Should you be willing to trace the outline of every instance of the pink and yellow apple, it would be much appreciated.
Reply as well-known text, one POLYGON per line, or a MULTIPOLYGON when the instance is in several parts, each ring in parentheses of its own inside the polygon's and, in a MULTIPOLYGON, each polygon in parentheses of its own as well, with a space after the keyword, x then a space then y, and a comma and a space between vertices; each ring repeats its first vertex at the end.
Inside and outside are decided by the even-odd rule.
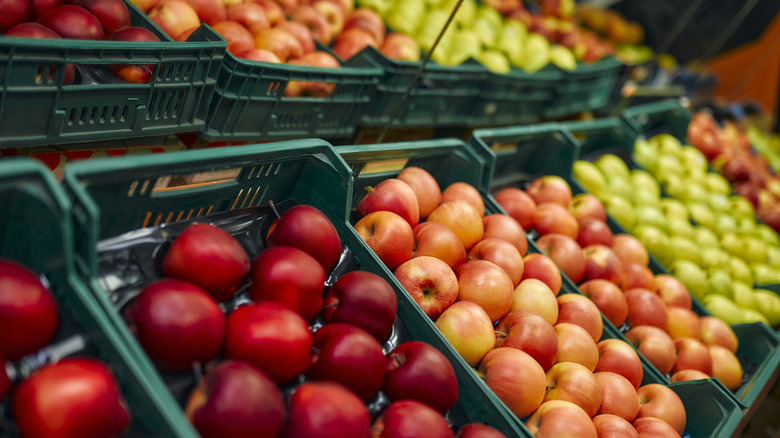
POLYGON ((427 316, 434 320, 446 309, 455 302, 458 297, 458 279, 446 263, 436 258, 427 256, 419 256, 403 263, 393 272, 396 278, 427 316))

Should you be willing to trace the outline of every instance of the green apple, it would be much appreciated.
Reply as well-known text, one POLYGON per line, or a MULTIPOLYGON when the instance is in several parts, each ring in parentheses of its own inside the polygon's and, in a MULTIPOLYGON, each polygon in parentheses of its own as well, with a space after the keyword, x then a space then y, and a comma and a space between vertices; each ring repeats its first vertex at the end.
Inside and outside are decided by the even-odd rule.
POLYGON ((737 225, 736 221, 733 216, 727 213, 717 212, 719 213, 715 213, 715 226, 714 231, 722 236, 723 235, 729 233, 736 233, 737 229, 737 225))
POLYGON ((743 240, 746 244, 745 257, 742 258, 749 263, 768 263, 768 246, 764 241, 757 237, 749 235, 742 235, 743 240))
POLYGON ((544 37, 536 33, 529 33, 526 39, 524 49, 524 56, 519 66, 519 67, 528 72, 535 72, 541 69, 550 62, 550 55, 551 47, 549 41, 544 37))
POLYGON ((716 193, 708 192, 706 201, 712 210, 719 212, 733 214, 731 211, 731 204, 728 197, 720 193, 716 193))
MULTIPOLYGON (((476 16, 477 8, 477 4, 475 0, 463 0, 463 1, 453 20, 456 25, 461 28, 469 28, 476 16)), ((451 13, 458 1, 459 0, 444 0, 443 4, 439 7, 451 13)))
POLYGON ((590 193, 598 197, 604 192, 607 185, 606 179, 600 169, 590 161, 578 160, 573 165, 572 172, 575 178, 584 189, 590 193))
POLYGON ((753 279, 753 283, 757 285, 767 285, 780 283, 780 270, 764 263, 750 263, 753 279))
POLYGON ((702 300, 704 305, 708 311, 728 324, 731 325, 742 323, 743 319, 742 310, 731 300, 721 295, 708 295, 702 300))
POLYGON ((740 258, 732 255, 729 260, 731 271, 732 278, 736 281, 742 282, 746 284, 753 284, 753 279, 752 272, 749 265, 744 261, 740 258))
POLYGON ((674 276, 684 284, 692 296, 700 300, 704 297, 707 289, 708 281, 705 271, 692 262, 685 260, 679 260, 672 263, 669 269, 673 276, 674 276))
POLYGON ((687 204, 688 211, 692 220, 697 224, 714 231, 716 222, 716 217, 713 211, 706 203, 698 202, 695 202, 687 204))
POLYGON ((771 291, 758 289, 754 291, 754 295, 761 313, 769 320, 770 326, 776 328, 780 327, 780 296, 771 291))
POLYGON ((769 245, 776 247, 780 247, 780 237, 772 228, 765 224, 757 224, 756 229, 758 233, 764 241, 769 245))
POLYGON ((709 197, 709 193, 703 184, 694 181, 688 178, 685 178, 685 189, 682 200, 688 202, 704 202, 704 203, 708 202, 709 197))
POLYGON ((767 253, 767 264, 775 269, 780 268, 780 248, 772 246, 768 246, 767 253))
POLYGON ((561 45, 555 44, 551 46, 550 55, 550 61, 562 70, 572 71, 577 68, 577 60, 571 49, 561 45))
POLYGON ((706 171, 709 163, 703 153, 694 147, 689 145, 682 146, 678 156, 679 156, 684 166, 688 169, 700 169, 706 171))
POLYGON ((687 184, 684 178, 678 174, 668 173, 663 178, 659 179, 665 191, 670 197, 681 200, 685 199, 687 192, 687 184))
POLYGON ((377 12, 380 16, 384 17, 393 5, 394 1, 392 0, 360 0, 360 7, 368 8, 377 12))
POLYGON ((743 315, 742 323, 755 323, 760 322, 765 324, 771 327, 770 321, 766 318, 763 314, 756 310, 744 308, 740 307, 743 315))
POLYGON ((611 175, 611 176, 602 170, 607 177, 607 191, 612 194, 617 195, 633 203, 634 201, 634 191, 631 183, 631 179, 620 175, 611 175))
POLYGON ((633 229, 637 220, 637 214, 632 204, 619 196, 608 194, 602 200, 603 203, 608 214, 611 216, 624 228, 629 231, 633 229))
POLYGON ((733 301, 740 307, 746 309, 758 310, 758 305, 754 295, 753 289, 751 285, 738 281, 734 281, 732 287, 732 293, 731 293, 733 301))
POLYGON ((491 24, 492 24, 495 29, 500 29, 503 24, 504 20, 503 16, 494 8, 490 6, 484 5, 479 5, 477 8, 475 20, 485 20, 491 24))
POLYGON ((682 146, 678 139, 673 136, 665 133, 656 135, 649 140, 656 144, 658 148, 660 154, 663 154, 679 156, 682 150, 682 146))
POLYGON ((655 226, 647 224, 637 224, 633 231, 634 235, 645 247, 662 265, 667 266, 671 263, 674 258, 674 253, 675 249, 671 246, 671 242, 667 233, 655 226))
POLYGON ((679 159, 675 155, 659 154, 657 164, 654 175, 659 181, 663 181, 666 176, 672 174, 682 176, 684 172, 684 169, 679 159))
POLYGON ((661 211, 664 213, 668 220, 674 219, 678 219, 686 221, 689 221, 688 209, 685 204, 678 200, 673 198, 665 197, 661 199, 660 204, 661 211))
POLYGON ((740 234, 749 235, 753 235, 757 237, 762 238, 762 237, 759 233, 755 219, 755 218, 747 216, 741 215, 733 215, 734 219, 736 222, 736 232, 740 234))
MULTIPOLYGON (((695 229, 688 219, 671 218, 673 219, 667 219, 667 227, 668 231, 671 236, 679 236, 688 238, 690 240, 696 241, 695 236, 695 229)), ((697 241, 697 246, 702 246, 698 243, 697 241)), ((716 243, 717 245, 717 238, 716 243)))
POLYGON ((660 209, 661 199, 658 195, 654 189, 643 186, 641 187, 635 187, 633 191, 633 197, 632 195, 633 204, 637 206, 644 205, 649 205, 660 209))
POLYGON ((641 224, 645 224, 654 226, 668 233, 668 223, 666 217, 658 207, 651 205, 638 205, 636 208, 637 222, 637 226, 641 224))
POLYGON ((610 179, 617 176, 629 181, 631 180, 631 173, 626 163, 621 158, 614 154, 608 153, 597 158, 594 163, 608 179, 610 179))
POLYGON ((635 163, 639 164, 650 172, 655 174, 658 166, 658 152, 656 147, 652 144, 645 140, 640 140, 635 141, 632 157, 635 163))
POLYGON ((498 26, 494 25, 493 22, 488 19, 478 16, 473 22, 468 30, 474 31, 478 36, 482 44, 487 47, 495 47, 497 41, 498 33, 500 29, 500 25, 498 26))
POLYGON ((641 188, 655 193, 656 197, 660 197, 661 192, 659 183, 654 176, 647 171, 640 169, 634 169, 630 170, 632 185, 637 189, 641 188))
POLYGON ((471 30, 460 30, 454 36, 450 48, 448 60, 448 65, 458 65, 470 58, 477 58, 483 50, 481 40, 478 34, 471 30))
POLYGON ((708 193, 710 193, 706 185, 706 177, 707 173, 706 169, 694 168, 687 168, 682 174, 685 179, 690 182, 694 182, 697 184, 701 185, 704 190, 708 193))
POLYGON ((731 187, 728 181, 723 176, 718 173, 714 172, 708 172, 706 176, 706 185, 708 189, 711 193, 716 193, 721 194, 728 197, 731 193, 731 187))
POLYGON ((733 214, 752 216, 750 217, 755 217, 755 211, 752 204, 745 198, 741 196, 737 195, 733 195, 729 197, 732 206, 731 210, 735 213, 733 214))
POLYGON ((707 228, 699 226, 694 226, 694 239, 698 244, 704 248, 720 248, 720 242, 717 236, 714 232, 707 228))
POLYGON ((715 269, 729 270, 731 266, 730 260, 731 256, 727 251, 720 247, 713 247, 709 248, 703 248, 702 253, 701 262, 700 266, 704 269, 710 270, 715 269))
POLYGON ((702 250, 694 241, 686 237, 677 235, 672 235, 670 238, 671 245, 674 249, 673 256, 674 260, 688 260, 700 266, 701 261, 701 257, 702 250))
POLYGON ((396 0, 392 7, 385 13, 383 17, 386 23, 395 31, 409 35, 413 34, 423 21, 426 15, 426 11, 425 4, 416 0, 396 0))
POLYGON ((504 53, 497 50, 489 49, 481 53, 476 59, 491 71, 495 73, 505 74, 510 72, 511 68, 509 61, 504 53))
POLYGON ((734 284, 729 272, 723 269, 712 269, 708 271, 707 278, 707 288, 705 294, 716 294, 725 296, 733 300, 734 298, 734 284))
POLYGON ((516 60, 521 59, 524 54, 524 47, 528 32, 525 26, 521 21, 514 19, 508 19, 506 21, 498 34, 496 48, 506 54, 510 61, 514 65, 518 65, 516 60))

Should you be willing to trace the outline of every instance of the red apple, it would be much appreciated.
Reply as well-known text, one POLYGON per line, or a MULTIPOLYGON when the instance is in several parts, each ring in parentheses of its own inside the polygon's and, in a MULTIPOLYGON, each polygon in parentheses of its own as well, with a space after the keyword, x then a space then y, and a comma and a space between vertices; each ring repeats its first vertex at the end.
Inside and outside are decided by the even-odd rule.
POLYGON ((585 257, 581 248, 573 238, 562 234, 553 233, 545 235, 539 238, 536 243, 539 248, 543 253, 551 258, 559 268, 563 274, 567 276, 572 282, 576 283, 580 282, 585 274, 585 257))
MULTIPOLYGON (((266 62, 277 63, 281 63, 281 61, 274 53, 267 50, 261 49, 251 49, 236 55, 239 58, 245 59, 253 61, 266 62)), ((289 82, 288 85, 289 88, 289 82)))
MULTIPOLYGON (((273 0, 281 6, 284 11, 288 14, 295 10, 299 4, 299 0, 273 0)), ((309 0, 300 0, 300 3, 307 3, 309 0)))
POLYGON ((234 21, 224 20, 212 26, 213 30, 228 41, 228 51, 235 55, 255 48, 254 38, 247 28, 243 25, 234 21))
POLYGON ((606 222, 607 218, 605 209, 601 201, 594 195, 587 193, 581 193, 572 197, 569 209, 572 214, 579 223, 583 223, 585 219, 594 219, 606 222))
POLYGON ((642 243, 637 239, 631 235, 627 234, 614 234, 613 239, 612 248, 615 253, 622 262, 632 262, 647 266, 649 262, 649 257, 647 251, 642 243))
POLYGON ((677 355, 674 366, 671 371, 673 373, 685 369, 692 369, 704 372, 705 374, 712 375, 712 361, 707 347, 701 342, 692 338, 680 338, 675 340, 675 344, 677 355))
POLYGON ((142 12, 147 13, 159 4, 162 0, 131 0, 129 1, 139 8, 142 12))
POLYGON ((277 303, 271 302, 262 302, 240 307, 227 316, 227 333, 224 351, 225 358, 243 360, 256 366, 269 375, 276 382, 281 385, 291 382, 307 369, 311 360, 311 348, 314 342, 306 321, 300 315, 277 303))
POLYGON ((412 229, 406 220, 394 213, 386 211, 374 211, 363 218, 354 225, 355 230, 386 266, 392 271, 411 258, 414 246, 414 237, 412 229))
POLYGON ((366 8, 357 8, 349 15, 344 25, 344 31, 345 31, 351 28, 361 28, 371 33, 377 43, 381 45, 385 38, 385 25, 380 15, 372 9, 366 8))
POLYGON ((453 407, 457 401, 458 387, 454 370, 445 356, 435 348, 428 344, 418 341, 409 341, 401 344, 387 355, 385 380, 382 389, 386 396, 392 401, 407 399, 417 400, 443 413, 453 407))
POLYGON ((125 27, 131 26, 129 11, 125 3, 121 0, 76 0, 73 4, 81 7, 87 10, 96 16, 102 24, 105 36, 110 36, 115 32, 125 27))
POLYGON ((31 17, 31 9, 29 0, 0 0, 0 8, 3 12, 2 16, 0 16, 0 33, 4 33, 18 24, 28 21, 31 17))
POLYGON ((303 54, 303 48, 296 38, 288 32, 278 28, 274 27, 262 30, 254 35, 254 44, 256 48, 268 50, 277 55, 282 62, 286 62, 288 59, 301 57, 303 54))
POLYGON ((427 256, 420 256, 403 263, 395 270, 394 275, 400 283, 428 317, 435 320, 443 311, 455 302, 458 296, 458 278, 446 263, 436 258, 427 256))
POLYGON ((12 261, 0 259, 0 316, 0 333, 5 333, 0 338, 0 354, 10 361, 18 360, 27 355, 35 352, 47 345, 53 340, 59 325, 58 309, 53 295, 39 279, 36 275, 25 267, 12 261))
POLYGON ((430 407, 415 400, 402 400, 391 403, 374 422, 371 429, 371 436, 378 438, 404 438, 412 436, 423 436, 433 438, 455 438, 452 430, 443 415, 430 407))
POLYGON ((339 322, 352 324, 361 328, 373 335, 378 341, 384 341, 390 335, 397 312, 397 298, 394 290, 386 280, 375 274, 364 271, 353 271, 341 276, 328 290, 324 298, 324 305, 320 314, 325 323, 339 322))
POLYGON ((523 229, 517 221, 511 217, 501 213, 488 215, 483 217, 483 224, 484 228, 483 239, 494 238, 503 239, 513 244, 524 258, 527 252, 528 246, 527 238, 523 229))
POLYGON ((558 353, 556 363, 569 362, 575 362, 584 366, 588 369, 592 371, 596 368, 599 357, 598 349, 595 342, 587 331, 578 325, 570 323, 558 323, 555 327, 558 343, 558 353))
POLYGON ((535 279, 525 279, 515 287, 512 298, 512 303, 510 307, 510 312, 521 309, 532 310, 538 313, 553 326, 558 320, 559 310, 555 295, 546 284, 539 280, 535 279))
POLYGON ((314 52, 316 47, 314 39, 309 28, 303 24, 293 21, 286 21, 277 25, 276 28, 286 31, 295 37, 301 45, 304 55, 314 52))
POLYGON ((597 438, 596 428, 587 413, 581 408, 575 404, 564 400, 551 400, 544 403, 527 419, 525 424, 527 429, 537 438, 567 437, 590 438, 597 438))
MULTIPOLYGON (((442 195, 439 185, 433 176, 427 171, 421 168, 413 166, 407 166, 398 174, 397 178, 408 184, 414 192, 418 201, 419 211, 419 217, 423 220, 427 218, 429 214, 441 204, 442 195)), ((380 19, 379 24, 381 25, 382 33, 384 33, 384 25, 380 19)), ((371 10, 359 8, 355 12, 355 14, 362 10, 371 10)))
MULTIPOLYGON (((0 350, 0 402, 4 401, 6 397, 10 394, 13 386, 13 382, 8 374, 7 369, 7 364, 5 358, 0 350)), ((491 326, 492 329, 492 323, 491 326)))
POLYGON ((524 230, 528 230, 534 227, 537 214, 537 208, 536 204, 530 196, 525 192, 516 188, 505 188, 495 193, 494 198, 496 201, 508 215, 518 221, 524 230))
POLYGON ((700 316, 701 336, 702 342, 706 345, 721 345, 736 353, 738 345, 738 339, 731 327, 722 320, 716 317, 710 316, 700 316))
POLYGON ((562 286, 562 281, 561 272, 553 260, 549 257, 543 254, 535 253, 531 253, 524 256, 524 265, 523 280, 533 278, 540 280, 546 284, 557 297, 562 286))
POLYGON ((622 340, 618 339, 604 339, 597 344, 599 355, 599 359, 594 372, 612 372, 620 375, 627 379, 632 385, 634 389, 638 389, 643 378, 643 370, 642 363, 637 353, 629 344, 622 340))
POLYGON ((185 371, 191 369, 193 362, 199 362, 203 365, 219 356, 225 337, 226 323, 225 316, 215 300, 203 290, 194 284, 174 279, 163 279, 146 286, 132 303, 127 312, 128 319, 135 323, 138 340, 151 359, 170 371, 185 371))
POLYGON ((52 39, 62 39, 59 35, 52 30, 37 23, 33 22, 23 22, 14 26, 2 36, 9 37, 33 38, 52 39))
MULTIPOLYGON (((30 17, 32 20, 36 20, 43 15, 48 12, 64 4, 73 4, 73 1, 53 0, 28 0, 29 5, 30 17)), ((4 11, 7 6, 3 5, 2 7, 4 11)))
POLYGON ((545 203, 541 204, 537 204, 536 215, 534 223, 534 227, 541 236, 554 233, 565 235, 573 239, 577 239, 579 226, 576 220, 566 208, 554 203, 545 203))
POLYGON ((420 47, 414 39, 407 35, 396 32, 391 32, 385 39, 380 49, 380 50, 385 57, 396 60, 412 62, 418 62, 421 57, 421 51, 420 47))
POLYGON ((327 19, 324 14, 312 6, 308 5, 300 5, 291 15, 291 20, 303 24, 309 28, 315 40, 324 45, 329 45, 334 37, 331 33, 330 26, 327 19))
POLYGON ((627 322, 629 326, 634 327, 644 325, 654 326, 664 330, 667 328, 668 318, 666 306, 659 296, 651 291, 641 288, 635 288, 623 292, 628 305, 629 314, 628 312, 627 322))
POLYGON ((338 35, 333 45, 333 51, 341 60, 348 60, 356 55, 366 47, 370 46, 379 49, 379 47, 373 36, 369 31, 359 28, 351 28, 338 35))
POLYGON ((556 361, 559 346, 556 332, 552 325, 536 312, 529 310, 517 310, 508 313, 505 317, 500 320, 496 327, 495 334, 495 348, 508 347, 520 350, 528 354, 540 365, 543 370, 548 370, 556 361))
POLYGON ((741 364, 735 354, 725 347, 718 345, 707 345, 709 351, 712 364, 712 376, 721 381, 730 391, 736 391, 741 386, 743 377, 743 372, 741 364))
POLYGON ((611 414, 616 415, 628 421, 633 421, 639 410, 639 401, 636 390, 631 382, 621 375, 611 372, 598 372, 593 375, 602 391, 601 404, 598 410, 598 414, 611 414))
POLYGON ((482 217, 476 209, 469 203, 463 200, 451 200, 443 203, 432 212, 428 217, 428 221, 441 223, 449 227, 458 236, 466 250, 470 250, 472 246, 482 239, 484 232, 482 221, 482 217))
POLYGON ((486 312, 478 304, 467 301, 459 301, 448 307, 436 320, 436 326, 453 347, 470 366, 476 367, 487 352, 493 349, 495 345, 495 337, 493 324, 486 312))
POLYGON ((312 6, 324 15, 328 23, 330 31, 331 38, 335 38, 343 33, 344 26, 347 12, 341 4, 337 4, 326 0, 314 0, 312 6))
POLYGON ((632 424, 636 432, 640 438, 674 438, 681 435, 676 430, 666 422, 660 419, 653 417, 643 417, 635 420, 632 424))
POLYGON ((669 424, 678 434, 682 434, 685 429, 686 419, 686 413, 684 405, 678 395, 670 388, 660 384, 648 384, 639 388, 637 392, 640 402, 640 409, 636 420, 647 417, 654 417, 662 420, 669 424))
POLYGON ((589 246, 582 249, 585 262, 585 271, 582 280, 604 279, 617 284, 621 284, 622 266, 621 262, 614 252, 608 246, 597 244, 589 246))
POLYGON ((671 375, 669 379, 671 383, 679 382, 695 380, 707 379, 711 378, 711 376, 700 371, 691 369, 687 369, 685 370, 681 370, 671 375))
POLYGON ((250 0, 260 5, 265 11, 271 27, 272 27, 286 20, 286 13, 282 8, 276 1, 272 0, 250 0))
MULTIPOLYGON (((284 91, 284 96, 290 96, 294 97, 298 96, 315 97, 323 98, 332 95, 337 84, 331 82, 309 81, 289 81, 284 91)), ((291 59, 286 63, 296 65, 304 65, 325 68, 338 68, 341 66, 338 60, 333 56, 323 51, 315 51, 304 55, 299 58, 291 59)))
POLYGON ((635 288, 642 288, 653 291, 657 291, 654 273, 646 266, 633 262, 623 262, 622 265, 620 285, 622 290, 627 290, 635 288))
POLYGON ((613 239, 613 235, 608 225, 603 221, 597 219, 587 218, 579 221, 579 230, 577 238, 577 242, 584 248, 590 245, 598 244, 611 247, 613 239))
POLYGON ((585 282, 578 286, 581 293, 591 299, 602 314, 616 327, 621 327, 625 322, 628 315, 628 305, 624 295, 618 286, 611 282, 603 279, 593 279, 585 282))
POLYGON ((564 208, 568 209, 572 199, 572 192, 567 182, 561 177, 553 175, 548 175, 536 179, 530 184, 526 191, 531 197, 537 205, 544 203, 554 203, 559 205, 564 208))
POLYGON ((38 23, 52 30, 64 38, 74 39, 97 40, 102 40, 105 36, 101 22, 97 17, 85 9, 81 7, 73 5, 64 5, 49 11, 38 19, 38 23))
POLYGON ((357 206, 356 211, 358 220, 373 212, 378 211, 389 211, 397 214, 409 223, 410 227, 413 228, 419 223, 419 205, 415 193, 409 185, 399 179, 391 178, 383 181, 374 187, 368 186, 366 189, 367 193, 363 196, 357 206))
POLYGON ((692 306, 692 299, 687 289, 682 282, 673 276, 666 274, 659 274, 655 276, 656 292, 668 307, 682 307, 690 309, 692 306))
MULTIPOLYGON (((151 80, 154 69, 154 65, 150 64, 144 65, 133 65, 125 64, 123 65, 110 65, 109 67, 114 75, 127 82, 136 83, 147 83, 151 80)), ((112 33, 109 39, 116 41, 135 41, 158 42, 160 41, 157 36, 146 28, 130 26, 116 31, 112 33)))
POLYGON ((116 381, 109 367, 98 360, 87 358, 66 358, 56 363, 46 365, 19 383, 12 397, 10 405, 20 436, 56 438, 73 437, 99 437, 120 436, 127 429, 130 419, 128 410, 116 381))
POLYGON ((514 288, 511 280, 504 270, 494 263, 483 260, 471 260, 459 266, 456 271, 458 286, 457 301, 472 301, 481 306, 488 314, 493 322, 497 321, 509 311, 512 303, 512 296, 514 288))
POLYGON ((494 238, 483 239, 471 248, 468 254, 469 260, 486 260, 494 263, 503 269, 507 274, 512 282, 513 286, 517 286, 520 282, 522 278, 524 266, 522 256, 514 245, 509 242, 502 239, 494 238))
POLYGON ((263 30, 270 28, 271 26, 268 16, 265 10, 259 3, 252 1, 242 1, 231 5, 226 10, 226 19, 237 22, 243 25, 254 35, 263 30))
POLYGON ((267 239, 267 246, 293 246, 304 251, 319 261, 322 266, 326 271, 330 271, 336 264, 341 256, 342 246, 339 236, 333 224, 326 215, 316 208, 308 205, 298 205, 288 210, 280 216, 267 239))
POLYGON ((485 383, 495 394, 518 418, 522 418, 534 412, 541 405, 546 389, 546 379, 545 372, 536 360, 523 351, 513 348, 496 348, 486 354, 479 366, 479 372, 483 374, 485 383))
POLYGON ((297 387, 289 398, 289 409, 284 436, 288 438, 303 438, 308 437, 329 438, 360 437, 369 436, 370 426, 370 415, 362 400, 343 386, 334 382, 309 382, 297 387))
POLYGON ((187 3, 182 0, 167 0, 160 3, 148 13, 149 18, 155 23, 172 38, 176 39, 181 34, 186 31, 199 27, 201 23, 196 11, 187 3))
POLYGON ((227 15, 227 9, 223 0, 185 0, 196 12, 201 22, 205 23, 213 27, 216 24, 229 19, 227 15))
POLYGON ((508 438, 503 433, 487 425, 479 423, 469 423, 462 426, 458 431, 456 438, 508 438))
POLYGON ((413 230, 415 241, 415 249, 411 257, 428 256, 437 258, 445 262, 451 269, 455 269, 461 264, 466 261, 466 251, 457 235, 450 229, 443 224, 435 222, 425 222, 417 225, 413 230))
POLYGON ((571 402, 583 409, 590 417, 594 416, 599 409, 602 399, 602 392, 598 381, 592 371, 578 363, 570 362, 556 363, 546 372, 547 388, 544 401, 557 400, 563 400, 571 402))
POLYGON ((601 339, 603 328, 603 323, 600 311, 592 301, 585 296, 574 293, 559 295, 557 298, 557 303, 559 310, 557 323, 572 323, 578 325, 586 330, 596 343, 601 339))
POLYGON ((281 432, 285 418, 285 407, 281 392, 274 381, 259 369, 245 362, 228 360, 220 363, 203 377, 191 394, 186 409, 186 415, 203 438, 214 438, 226 436, 238 438, 261 436, 278 436, 281 432))
POLYGON ((477 189, 468 183, 460 182, 456 182, 449 185, 442 193, 442 202, 446 202, 451 200, 460 199, 467 201, 478 211, 481 217, 485 215, 485 207, 481 195, 477 189))
POLYGON ((673 340, 681 338, 691 338, 701 340, 701 324, 698 315, 690 309, 682 307, 668 307, 667 312, 668 316, 667 331, 673 340))
POLYGON ((599 438, 639 438, 639 435, 636 431, 631 423, 615 415, 607 414, 600 414, 595 416, 592 420, 596 428, 599 438))
POLYGON ((625 335, 626 339, 636 347, 641 355, 643 356, 664 375, 670 372, 674 364, 676 357, 676 350, 674 342, 665 331, 657 327, 649 326, 637 326, 631 328, 625 335))

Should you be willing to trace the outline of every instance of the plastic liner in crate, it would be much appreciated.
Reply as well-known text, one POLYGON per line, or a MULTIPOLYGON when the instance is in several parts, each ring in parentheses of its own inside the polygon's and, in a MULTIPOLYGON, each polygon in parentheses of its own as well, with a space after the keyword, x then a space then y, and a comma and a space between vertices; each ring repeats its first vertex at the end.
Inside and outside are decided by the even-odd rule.
POLYGON ((622 116, 631 127, 638 133, 643 135, 648 138, 660 133, 668 133, 679 139, 681 142, 686 143, 688 125, 692 116, 689 110, 681 106, 678 100, 670 99, 651 103, 629 107, 623 110, 622 116))
POLYGON ((578 63, 576 69, 572 71, 563 71, 562 83, 558 86, 552 103, 545 108, 544 114, 545 118, 560 118, 586 111, 596 110, 604 107, 609 104, 610 97, 620 74, 623 65, 616 57, 606 57, 592 64, 578 63))
MULTIPOLYGON (((128 344, 129 334, 115 330, 116 320, 104 312, 105 298, 93 296, 85 285, 74 273, 72 206, 65 193, 45 167, 39 162, 27 159, 9 159, 0 163, 0 238, 0 258, 21 263, 40 275, 54 294, 58 309, 60 324, 53 343, 38 352, 12 364, 16 371, 23 375, 47 362, 65 357, 94 357, 105 363, 111 368, 129 408, 131 420, 130 426, 122 436, 129 437, 144 437, 155 436, 178 437, 194 436, 189 425, 181 414, 175 413, 176 406, 171 397, 161 389, 162 382, 151 374, 137 358, 142 352, 128 344)), ((10 399, 6 399, 0 406, 0 437, 15 437, 19 434, 10 416, 10 399)))
POLYGON ((158 36, 162 42, 62 40, 0 37, 0 75, 3 81, 0 91, 0 147, 45 146, 77 142, 108 140, 198 131, 205 125, 209 104, 216 82, 219 67, 227 44, 212 32, 197 32, 185 43, 174 42, 131 3, 126 0, 133 25, 147 28, 158 36), (128 83, 114 76, 107 68, 112 64, 151 65, 152 80, 148 83, 128 83), (71 64, 75 65, 76 74, 73 84, 64 84, 65 69, 71 64))
MULTIPOLYGON (((106 312, 117 314, 118 308, 138 290, 138 284, 157 274, 153 260, 126 255, 131 249, 149 254, 159 250, 190 221, 212 221, 234 233, 241 242, 255 242, 244 246, 252 256, 262 248, 261 240, 270 225, 269 208, 262 206, 272 199, 282 211, 296 203, 312 205, 324 212, 334 224, 347 251, 329 281, 343 269, 357 268, 381 275, 391 283, 398 296, 398 316, 394 328, 397 340, 421 340, 439 349, 452 363, 459 385, 459 402, 448 414, 448 419, 456 428, 467 422, 482 422, 497 428, 508 436, 526 436, 477 377, 419 309, 346 221, 352 184, 350 171, 328 143, 320 139, 216 149, 187 151, 158 157, 130 157, 78 163, 67 169, 64 181, 74 198, 78 220, 77 235, 82 242, 77 252, 80 275, 91 278, 94 294, 107 295, 96 280, 110 286, 112 301, 106 312), (112 253, 120 258, 144 259, 144 267, 123 277, 130 281, 116 281, 111 275, 112 253), (133 234, 110 240, 103 240, 129 231, 133 234)), ((169 388, 180 401, 194 381, 191 375, 164 375, 169 388)), ((144 353, 138 360, 152 364, 144 353)), ((236 305, 244 298, 239 294, 236 305)))
POLYGON ((383 75, 382 69, 368 60, 358 63, 344 64, 339 68, 330 68, 252 61, 238 58, 228 52, 221 66, 206 125, 200 135, 207 140, 280 140, 312 137, 335 138, 352 137, 363 114, 370 108, 375 106, 374 89, 383 75), (284 95, 294 81, 326 83, 329 90, 323 97, 284 95))

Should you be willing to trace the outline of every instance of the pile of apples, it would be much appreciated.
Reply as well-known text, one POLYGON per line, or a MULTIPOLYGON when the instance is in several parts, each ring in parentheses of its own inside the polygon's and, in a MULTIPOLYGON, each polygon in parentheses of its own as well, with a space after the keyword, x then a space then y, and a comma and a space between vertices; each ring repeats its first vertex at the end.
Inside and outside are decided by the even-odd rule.
POLYGON ((528 244, 523 227, 514 217, 501 214, 484 215, 485 207, 480 193, 468 183, 456 182, 441 190, 435 178, 423 168, 409 166, 396 176, 369 188, 357 205, 355 229, 385 264, 468 364, 476 368, 490 388, 520 418, 529 416, 525 426, 534 434, 557 429, 579 436, 596 436, 597 431, 655 428, 676 434, 682 433, 685 425, 685 411, 679 396, 663 385, 641 385, 643 370, 639 356, 630 345, 619 339, 601 339, 603 327, 599 309, 587 298, 578 294, 559 294, 562 282, 561 272, 550 257, 536 253, 526 254, 528 244))
MULTIPOLYGON (((1 12, 0 19, 0 33, 7 37, 54 39, 104 40, 121 41, 160 42, 159 38, 146 28, 131 26, 130 14, 125 3, 120 0, 5 0, 0 3, 1 12)), ((151 79, 153 66, 131 65, 109 65, 110 70, 119 78, 130 83, 148 83, 151 79)), ((75 66, 70 64, 65 67, 63 85, 73 84, 75 77, 75 66)))
MULTIPOLYGON (((443 415, 457 403, 458 387, 454 370, 444 355, 429 344, 412 340, 395 346, 390 338, 396 317, 397 299, 389 283, 376 274, 362 271, 345 272, 329 286, 328 275, 342 258, 342 244, 334 226, 324 214, 312 206, 298 205, 286 211, 272 224, 264 242, 266 248, 251 260, 241 243, 223 229, 202 222, 190 225, 174 239, 161 261, 162 278, 147 285, 125 310, 126 318, 150 358, 162 371, 185 372, 200 364, 207 371, 189 397, 185 412, 202 437, 363 437, 372 432, 381 437, 399 437, 408 430, 415 436, 454 437, 453 431, 443 415), (245 289, 250 302, 224 314, 225 303, 245 289)), ((488 426, 474 424, 460 429, 461 438, 484 429, 503 435, 488 426)))
POLYGON ((129 425, 130 415, 113 374, 107 365, 96 359, 88 357, 68 357, 57 362, 47 364, 31 373, 29 377, 17 380, 7 372, 11 369, 9 364, 37 352, 51 343, 57 333, 60 323, 56 300, 51 292, 31 270, 13 261, 0 259, 0 334, 0 395, 0 403, 10 395, 10 412, 21 437, 63 437, 72 436, 109 437, 121 435, 129 425))

